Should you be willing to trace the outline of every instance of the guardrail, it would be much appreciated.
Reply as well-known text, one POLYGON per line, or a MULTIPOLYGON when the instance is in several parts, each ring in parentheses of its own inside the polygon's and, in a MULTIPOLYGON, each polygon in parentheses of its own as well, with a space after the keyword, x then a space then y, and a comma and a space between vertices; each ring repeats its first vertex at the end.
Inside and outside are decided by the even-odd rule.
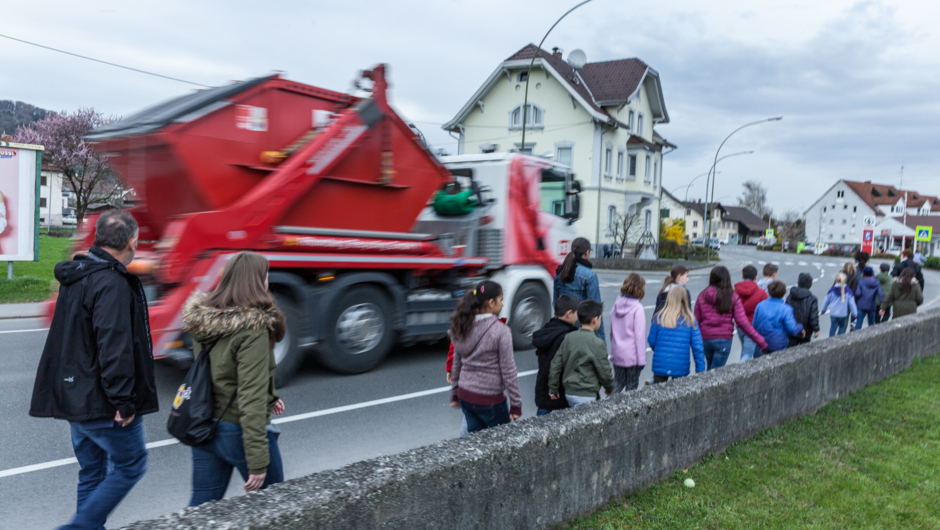
POLYGON ((914 358, 932 355, 940 349, 940 310, 934 310, 704 373, 629 392, 595 404, 557 412, 391 456, 374 459, 288 481, 263 491, 211 503, 154 520, 135 523, 127 529, 251 528, 255 529, 442 528, 548 528, 604 506, 611 499, 646 486, 760 431, 814 411, 825 404, 909 367, 914 358))

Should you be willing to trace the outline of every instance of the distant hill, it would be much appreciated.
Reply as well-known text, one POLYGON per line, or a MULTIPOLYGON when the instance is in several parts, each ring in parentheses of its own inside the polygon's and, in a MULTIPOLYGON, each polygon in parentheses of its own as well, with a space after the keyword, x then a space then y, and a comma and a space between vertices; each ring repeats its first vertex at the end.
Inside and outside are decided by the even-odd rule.
POLYGON ((28 125, 32 123, 43 119, 52 112, 21 101, 4 100, 0 100, 0 133, 14 135, 19 126, 28 125))

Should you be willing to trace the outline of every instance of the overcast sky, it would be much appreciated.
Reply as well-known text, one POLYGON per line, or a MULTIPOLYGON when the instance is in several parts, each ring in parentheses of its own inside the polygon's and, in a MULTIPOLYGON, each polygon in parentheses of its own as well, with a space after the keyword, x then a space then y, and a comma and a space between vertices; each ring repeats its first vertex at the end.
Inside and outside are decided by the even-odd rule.
MULTIPOLYGON (((689 181, 709 168, 720 141, 740 124, 782 114, 783 120, 746 129, 727 142, 721 154, 754 149, 756 153, 720 162, 715 199, 734 203, 746 179, 760 179, 770 191, 774 211, 806 208, 839 178, 898 184, 903 163, 905 187, 940 195, 940 1, 743 1, 731 0, 642 2, 595 0, 559 23, 544 47, 583 48, 590 62, 638 56, 660 73, 671 123, 658 125, 658 132, 680 147, 664 161, 663 182, 682 199, 689 181)), ((5 6, 0 33, 109 61, 213 86, 279 71, 298 81, 346 92, 357 71, 383 61, 390 65, 393 105, 422 129, 430 143, 456 153, 456 142, 441 130, 500 62, 528 43, 537 43, 554 21, 577 1, 465 0, 325 2, 165 1, 142 3, 111 0, 72 2, 33 0, 5 6)), ((196 87, 101 65, 1 38, 0 99, 20 100, 51 110, 71 110, 88 105, 109 114, 124 115, 192 90, 196 87)), ((690 188, 690 197, 704 197, 704 177, 690 188)))

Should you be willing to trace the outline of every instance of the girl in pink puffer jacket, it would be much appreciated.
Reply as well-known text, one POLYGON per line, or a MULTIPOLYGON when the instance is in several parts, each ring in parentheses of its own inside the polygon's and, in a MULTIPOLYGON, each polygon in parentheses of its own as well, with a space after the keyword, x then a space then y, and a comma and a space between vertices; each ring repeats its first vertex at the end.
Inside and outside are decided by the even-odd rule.
POLYGON ((631 272, 625 279, 621 288, 621 296, 618 297, 610 314, 611 320, 611 349, 609 358, 613 366, 615 383, 614 393, 637 389, 640 375, 646 363, 646 323, 645 312, 641 302, 645 294, 645 280, 637 274, 631 272))

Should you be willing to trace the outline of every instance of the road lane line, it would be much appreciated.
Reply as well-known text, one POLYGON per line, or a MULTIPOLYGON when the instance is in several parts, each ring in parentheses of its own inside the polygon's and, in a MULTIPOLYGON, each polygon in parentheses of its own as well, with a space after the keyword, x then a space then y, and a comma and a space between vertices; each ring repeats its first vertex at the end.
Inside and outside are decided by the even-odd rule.
MULTIPOLYGON (((272 424, 281 424, 371 407, 450 391, 453 387, 447 386, 437 388, 349 405, 280 418, 273 419, 272 424)), ((73 457, 9 469, 0 471, 0 478, 28 473, 77 463, 77 459, 73 457)), ((178 440, 171 438, 146 444, 147 449, 151 449, 178 444, 178 440)), ((538 370, 530 370, 518 373, 518 377, 524 377, 537 374, 538 370)))
POLYGON ((43 329, 38 329, 18 330, 14 330, 0 331, 0 334, 18 333, 35 332, 44 331, 48 331, 48 328, 41 328, 43 329))

